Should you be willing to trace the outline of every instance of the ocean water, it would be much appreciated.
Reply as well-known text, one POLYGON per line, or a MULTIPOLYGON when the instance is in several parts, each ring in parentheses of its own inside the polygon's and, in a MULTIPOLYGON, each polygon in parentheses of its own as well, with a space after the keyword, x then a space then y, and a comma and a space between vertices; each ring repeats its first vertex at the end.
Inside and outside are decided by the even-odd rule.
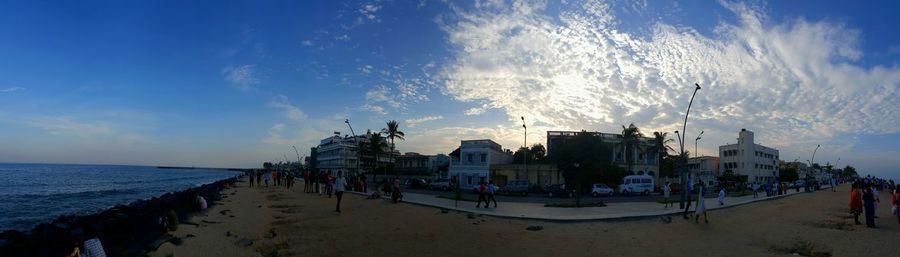
POLYGON ((120 204, 126 204, 143 199, 147 199, 171 192, 198 186, 238 175, 236 171, 200 169, 159 169, 155 167, 139 166, 39 164, 0 164, 0 231, 12 229, 29 230, 39 223, 51 221, 60 215, 97 213, 120 204))

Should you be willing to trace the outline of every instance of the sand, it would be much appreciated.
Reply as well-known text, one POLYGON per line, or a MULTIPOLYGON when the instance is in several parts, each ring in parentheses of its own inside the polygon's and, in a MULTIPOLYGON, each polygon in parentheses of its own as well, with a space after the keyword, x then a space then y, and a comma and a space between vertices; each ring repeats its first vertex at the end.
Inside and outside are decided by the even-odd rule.
POLYGON ((828 190, 719 210, 710 211, 710 224, 696 224, 679 216, 663 217, 610 221, 570 222, 552 222, 488 217, 409 204, 393 204, 384 200, 367 200, 361 195, 345 194, 342 206, 343 214, 334 212, 335 198, 302 193, 302 185, 291 190, 283 188, 247 188, 245 183, 238 183, 238 188, 225 190, 227 198, 207 212, 191 219, 200 226, 183 225, 171 235, 184 239, 179 247, 167 242, 149 255, 154 256, 574 256, 761 256, 834 256, 897 256, 900 251, 900 224, 890 215, 889 194, 882 192, 877 230, 854 224, 847 210, 848 191, 846 185, 834 193, 828 190), (531 226, 543 227, 536 231, 526 230, 531 226))

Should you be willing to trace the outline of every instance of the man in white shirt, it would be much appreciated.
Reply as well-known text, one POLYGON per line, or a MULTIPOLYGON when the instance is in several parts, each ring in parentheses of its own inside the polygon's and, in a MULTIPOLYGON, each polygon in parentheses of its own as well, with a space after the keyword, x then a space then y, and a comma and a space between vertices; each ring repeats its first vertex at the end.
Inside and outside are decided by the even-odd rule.
POLYGON ((345 190, 346 179, 342 176, 342 171, 338 171, 338 177, 334 180, 333 189, 335 193, 337 200, 336 209, 335 211, 339 213, 341 212, 340 207, 340 205, 343 193, 345 190))

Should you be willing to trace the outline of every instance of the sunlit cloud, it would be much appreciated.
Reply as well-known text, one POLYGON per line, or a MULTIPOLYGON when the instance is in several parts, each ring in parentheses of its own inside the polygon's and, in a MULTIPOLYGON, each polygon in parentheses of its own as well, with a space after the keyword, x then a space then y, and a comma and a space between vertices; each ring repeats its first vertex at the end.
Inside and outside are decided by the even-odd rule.
POLYGON ((21 87, 10 87, 8 88, 0 89, 0 93, 10 93, 22 90, 25 90, 25 88, 21 87))
POLYGON ((438 115, 436 116, 425 116, 420 118, 410 119, 406 119, 405 122, 408 126, 413 127, 426 122, 439 120, 443 119, 443 116, 438 115))
POLYGON ((253 89, 255 85, 259 83, 254 65, 242 65, 244 66, 235 67, 231 66, 227 67, 222 70, 222 74, 225 76, 225 80, 237 88, 245 91, 253 89))
MULTIPOLYGON (((864 56, 858 46, 860 33, 841 23, 808 20, 801 18, 773 24, 767 18, 766 13, 741 3, 721 3, 725 8, 738 18, 736 23, 720 22, 711 35, 703 35, 693 29, 659 22, 653 25, 649 36, 636 36, 618 29, 618 20, 607 4, 597 1, 588 1, 551 16, 545 14, 543 4, 514 1, 511 5, 480 7, 469 10, 456 9, 458 20, 443 24, 450 43, 457 49, 454 61, 443 67, 443 92, 459 101, 484 103, 484 107, 476 107, 465 111, 466 116, 480 114, 487 108, 504 110, 512 124, 527 115, 529 123, 546 124, 547 129, 581 129, 617 132, 625 125, 634 122, 646 132, 679 130, 695 82, 704 87, 697 95, 691 113, 689 132, 695 134, 704 129, 704 139, 717 145, 732 142, 741 128, 755 130, 759 142, 786 150, 804 149, 849 133, 900 133, 900 108, 897 87, 900 82, 900 71, 895 67, 865 67, 856 63, 864 56)), ((838 148, 848 149, 853 140, 837 140, 838 148)))

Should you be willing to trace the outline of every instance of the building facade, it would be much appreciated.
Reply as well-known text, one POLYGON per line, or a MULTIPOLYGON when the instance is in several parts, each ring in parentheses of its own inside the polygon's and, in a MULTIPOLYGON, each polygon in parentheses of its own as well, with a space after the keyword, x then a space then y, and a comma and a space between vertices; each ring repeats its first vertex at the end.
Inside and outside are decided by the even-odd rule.
MULTIPOLYGON (((655 142, 654 138, 646 137, 639 137, 632 146, 623 144, 624 140, 623 135, 615 133, 587 132, 594 134, 611 147, 612 151, 610 158, 615 165, 627 170, 630 174, 641 175, 649 175, 654 177, 654 181, 657 185, 661 183, 659 176, 659 153, 655 146, 655 142), (630 161, 632 170, 628 170, 630 161)), ((582 132, 580 131, 547 131, 547 155, 551 156, 556 149, 582 132)))
POLYGON ((398 173, 402 175, 435 175, 440 171, 441 166, 448 165, 450 160, 449 156, 443 154, 433 155, 423 155, 413 152, 407 152, 402 155, 395 157, 395 168, 398 173))
POLYGON ((764 146, 760 144, 756 144, 754 140, 754 133, 746 129, 742 129, 739 134, 736 144, 731 144, 720 146, 719 151, 720 162, 719 167, 720 171, 725 172, 729 171, 740 176, 747 176, 749 182, 768 182, 775 181, 779 175, 779 151, 773 148, 764 146))
MULTIPOLYGON (((366 135, 350 136, 341 136, 338 134, 321 140, 319 145, 315 149, 314 167, 316 171, 329 171, 335 173, 340 170, 345 174, 351 174, 355 175, 373 171, 378 168, 389 166, 392 162, 389 143, 382 148, 377 155, 368 145, 371 135, 368 131, 366 135), (363 145, 363 149, 360 152, 359 145, 363 145)), ((394 151, 395 156, 399 155, 397 151, 394 151)))
POLYGON ((527 169, 522 163, 518 163, 514 164, 504 164, 492 165, 490 168, 490 178, 496 185, 505 186, 510 180, 528 180, 531 185, 546 186, 565 183, 565 179, 560 171, 555 164, 528 164, 527 169))
POLYGON ((503 150, 502 146, 491 140, 485 138, 480 140, 462 140, 459 149, 452 154, 451 157, 448 174, 451 180, 459 182, 461 187, 465 188, 473 186, 482 181, 486 182, 490 181, 490 169, 492 165, 508 164, 512 162, 513 156, 508 152, 503 150))
POLYGON ((702 156, 698 157, 693 157, 688 159, 687 164, 688 171, 692 176, 694 182, 703 181, 707 185, 715 185, 718 176, 721 176, 719 163, 720 159, 719 157, 711 156, 702 156))

